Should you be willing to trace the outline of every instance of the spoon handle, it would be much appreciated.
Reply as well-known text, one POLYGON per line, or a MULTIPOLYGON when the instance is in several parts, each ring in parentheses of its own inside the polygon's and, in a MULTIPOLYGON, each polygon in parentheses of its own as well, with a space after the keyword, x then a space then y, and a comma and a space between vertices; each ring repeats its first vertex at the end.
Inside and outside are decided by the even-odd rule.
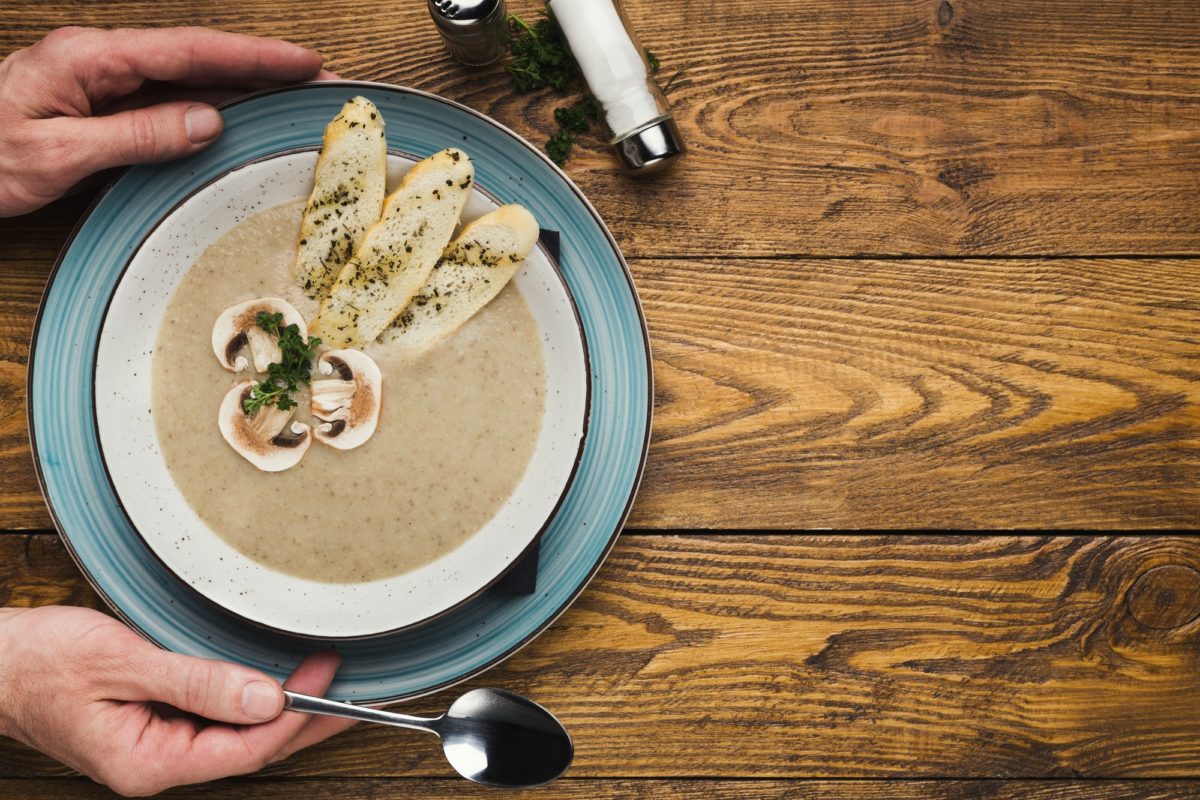
POLYGON ((293 711, 321 715, 339 717, 400 727, 435 732, 431 724, 433 720, 405 715, 373 708, 364 707, 297 693, 285 690, 285 708, 293 711))

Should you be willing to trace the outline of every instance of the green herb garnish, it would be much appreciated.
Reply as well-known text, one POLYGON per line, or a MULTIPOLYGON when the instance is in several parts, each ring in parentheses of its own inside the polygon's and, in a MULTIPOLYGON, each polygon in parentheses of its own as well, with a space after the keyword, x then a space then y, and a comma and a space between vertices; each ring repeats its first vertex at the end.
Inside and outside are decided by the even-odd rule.
POLYGON ((555 108, 554 115, 555 119, 561 128, 572 133, 580 133, 590 128, 590 122, 600 120, 600 106, 593 96, 589 95, 574 105, 566 107, 555 108))
POLYGON ((298 390, 301 383, 309 384, 311 380, 311 367, 315 354, 315 349, 322 341, 317 337, 309 337, 306 341, 300 334, 298 326, 294 324, 283 326, 281 313, 270 313, 263 311, 256 316, 256 323, 259 328, 278 337, 278 342, 281 352, 281 361, 268 365, 267 376, 252 388, 249 396, 243 400, 243 410, 249 416, 253 416, 261 407, 275 405, 281 410, 289 410, 298 406, 291 395, 298 390))
POLYGON ((546 151, 552 161, 562 167, 577 135, 588 130, 593 122, 600 119, 600 108, 594 97, 589 95, 574 105, 556 108, 554 112, 555 119, 559 126, 558 132, 551 136, 546 143, 546 151))
POLYGON ((652 74, 656 74, 660 71, 661 65, 659 60, 654 53, 647 48, 643 48, 646 58, 652 74))
MULTIPOLYGON (((519 94, 548 88, 563 96, 572 88, 582 89, 581 73, 558 23, 547 13, 531 24, 514 15, 509 16, 511 61, 506 68, 513 80, 514 88, 519 94)), ((559 128, 545 143, 546 154, 559 166, 563 166, 578 135, 589 130, 592 123, 600 120, 600 106, 592 95, 585 93, 582 99, 573 105, 554 108, 554 116, 559 128)), ((663 89, 664 94, 687 83, 681 70, 674 74, 663 89)), ((651 74, 658 74, 661 68, 660 59, 648 49, 643 49, 651 74)))
POLYGON ((548 13, 531 25, 513 14, 509 19, 512 36, 510 46, 513 58, 506 69, 513 78, 515 89, 521 93, 549 87, 562 94, 581 73, 558 24, 548 13))
MULTIPOLYGON (((680 69, 672 75, 665 85, 661 86, 663 94, 667 95, 673 90, 680 87, 692 84, 691 80, 684 77, 684 70, 680 69)), ((653 52, 644 47, 644 53, 652 75, 657 75, 661 69, 661 64, 659 59, 653 52)))
POLYGON ((545 144, 545 150, 550 159, 560 167, 564 165, 577 135, 561 129, 548 138, 545 144))
POLYGON ((681 69, 672 75, 672 76, 662 88, 664 96, 668 94, 675 89, 693 83, 690 79, 684 77, 684 70, 681 69))

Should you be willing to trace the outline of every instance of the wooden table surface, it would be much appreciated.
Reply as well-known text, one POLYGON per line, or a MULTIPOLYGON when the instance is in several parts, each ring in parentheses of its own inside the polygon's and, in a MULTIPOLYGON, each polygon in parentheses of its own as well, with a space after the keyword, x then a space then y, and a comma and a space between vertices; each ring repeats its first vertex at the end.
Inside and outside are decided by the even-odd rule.
MULTIPOLYGON (((1200 5, 1193 0, 881 0, 854 4, 829 0, 626 0, 636 30, 669 70, 684 66, 693 83, 672 95, 692 156, 673 176, 640 183, 619 175, 609 154, 589 142, 567 167, 612 227, 629 260, 649 318, 656 367, 656 422, 646 477, 629 525, 599 577, 570 611, 529 648, 477 681, 529 694, 558 712, 577 738, 577 760, 569 776, 530 798, 1176 798, 1200 795, 1200 627, 1200 545, 1188 535, 1116 531, 1197 527, 1200 518, 1200 5)), ((57 25, 200 24, 291 39, 320 49, 340 75, 409 85, 461 101, 542 142, 555 100, 513 95, 501 67, 467 71, 446 58, 420 2, 176 1, 5 3, 0 4, 0 55, 31 43, 57 25)), ((51 530, 29 457, 24 409, 28 342, 41 291, 56 254, 90 198, 77 197, 20 220, 0 220, 0 522, 0 595, 7 605, 99 604, 51 530)), ((256 776, 178 792, 178 797, 305 798, 499 797, 453 780, 431 740, 362 727, 256 776)), ((107 792, 26 748, 0 743, 0 798, 107 797, 107 792)), ((442 708, 451 692, 412 704, 416 712, 442 708)), ((534 14, 533 0, 513 0, 513 11, 534 14)))

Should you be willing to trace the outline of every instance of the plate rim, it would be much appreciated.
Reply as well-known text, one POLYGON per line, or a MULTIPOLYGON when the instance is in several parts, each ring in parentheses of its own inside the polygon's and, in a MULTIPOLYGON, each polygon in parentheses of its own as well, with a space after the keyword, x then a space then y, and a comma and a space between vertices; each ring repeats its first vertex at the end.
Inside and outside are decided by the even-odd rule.
MULTIPOLYGON (((249 93, 218 105, 221 110, 271 95, 331 86, 366 87, 386 92, 419 96, 478 118, 533 154, 570 190, 588 212, 607 242, 621 269, 637 313, 647 377, 646 424, 635 473, 623 507, 603 549, 588 568, 587 574, 555 610, 525 636, 498 654, 452 678, 409 692, 357 701, 363 704, 386 704, 424 697, 467 681, 497 666, 519 652, 553 625, 575 602, 588 587, 608 558, 628 520, 644 476, 654 419, 655 390, 652 348, 644 308, 628 264, 611 231, 589 199, 568 175, 527 139, 492 117, 458 102, 426 91, 383 82, 339 79, 334 81, 312 81, 268 88, 249 93)), ((164 650, 174 652, 131 619, 98 584, 77 553, 49 493, 37 441, 33 387, 37 360, 37 344, 45 314, 46 300, 60 274, 65 257, 99 204, 137 164, 119 169, 88 205, 75 224, 59 251, 42 292, 30 340, 27 371, 26 422, 39 489, 59 538, 88 584, 114 614, 144 639, 164 650)))

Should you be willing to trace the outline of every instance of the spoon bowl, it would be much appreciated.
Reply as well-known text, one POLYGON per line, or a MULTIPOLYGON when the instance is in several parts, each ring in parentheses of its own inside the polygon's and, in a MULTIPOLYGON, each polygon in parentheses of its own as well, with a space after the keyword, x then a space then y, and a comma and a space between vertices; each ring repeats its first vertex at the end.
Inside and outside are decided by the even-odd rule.
POLYGON ((443 715, 435 718, 422 718, 348 704, 285 691, 285 708, 294 711, 346 718, 432 732, 441 739, 445 756, 455 771, 469 780, 494 787, 517 788, 537 786, 555 779, 564 773, 573 759, 573 743, 567 730, 548 710, 526 698, 500 689, 480 688, 460 696, 443 715))
POLYGON ((437 729, 448 761, 460 774, 472 781, 493 786, 514 787, 534 786, 551 781, 565 772, 573 757, 573 742, 562 724, 543 707, 523 697, 499 689, 476 689, 459 697, 439 720, 437 729))

